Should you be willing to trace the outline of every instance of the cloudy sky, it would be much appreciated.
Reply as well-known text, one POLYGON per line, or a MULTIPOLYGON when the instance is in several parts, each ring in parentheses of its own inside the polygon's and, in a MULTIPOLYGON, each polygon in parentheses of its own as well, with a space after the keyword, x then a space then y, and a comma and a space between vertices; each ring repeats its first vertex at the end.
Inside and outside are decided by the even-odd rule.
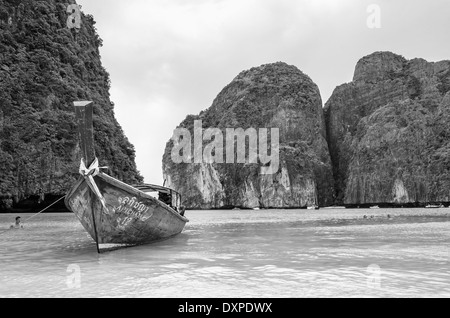
POLYGON ((218 93, 242 71, 263 64, 281 61, 294 65, 308 75, 319 86, 324 104, 328 100, 335 87, 352 80, 355 65, 360 58, 376 51, 392 51, 409 59, 420 57, 430 61, 450 60, 450 0, 198 0, 77 0, 85 14, 92 14, 97 22, 97 30, 105 45, 101 49, 103 64, 112 77, 111 99, 115 104, 116 117, 136 150, 138 167, 147 183, 162 183, 162 157, 166 143, 171 137, 176 126, 189 114, 196 114, 209 107, 218 93))

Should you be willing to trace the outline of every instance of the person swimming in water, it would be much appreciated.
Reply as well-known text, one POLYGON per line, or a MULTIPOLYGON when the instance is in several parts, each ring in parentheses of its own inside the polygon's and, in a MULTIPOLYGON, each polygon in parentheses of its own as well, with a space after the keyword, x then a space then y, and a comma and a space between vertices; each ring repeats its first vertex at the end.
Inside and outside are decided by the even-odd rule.
POLYGON ((14 224, 10 226, 10 229, 22 229, 24 228, 21 222, 21 217, 16 217, 15 222, 14 224))

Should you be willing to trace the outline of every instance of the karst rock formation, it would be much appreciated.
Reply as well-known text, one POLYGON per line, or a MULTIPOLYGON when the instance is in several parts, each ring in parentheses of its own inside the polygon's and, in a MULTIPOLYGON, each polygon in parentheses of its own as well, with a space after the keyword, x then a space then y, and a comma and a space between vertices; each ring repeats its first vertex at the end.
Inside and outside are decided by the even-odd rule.
POLYGON ((356 65, 353 82, 337 87, 325 107, 325 112, 328 142, 330 147, 338 203, 349 205, 372 204, 390 204, 399 205, 450 201, 450 74, 450 61, 430 62, 418 58, 410 60, 389 52, 377 52, 361 59, 356 65))
POLYGON ((108 74, 102 65, 99 50, 102 42, 97 34, 93 17, 80 12, 80 21, 69 20, 80 27, 69 27, 68 19, 75 11, 67 9, 73 1, 48 0, 44 1, 21 0, 0 0, 0 211, 23 207, 35 209, 64 194, 78 177, 78 168, 81 156, 78 144, 78 137, 73 105, 73 101, 82 100, 91 100, 95 103, 94 120, 96 151, 101 165, 110 167, 108 173, 130 183, 137 183, 143 180, 136 168, 134 146, 128 141, 114 115, 114 106, 109 96, 110 80, 108 74))
MULTIPOLYGON (((222 130, 225 141, 227 129, 257 130, 277 128, 279 132, 279 169, 271 174, 260 173, 264 162, 248 163, 185 163, 175 163, 172 157, 172 152, 177 141, 172 140, 168 142, 163 161, 163 172, 168 185, 183 194, 185 205, 190 208, 220 208, 229 207, 252 208, 296 208, 316 205, 328 205, 333 203, 333 183, 332 168, 326 138, 326 130, 321 98, 317 85, 306 75, 294 66, 279 62, 256 67, 242 72, 218 94, 211 107, 196 116, 188 116, 178 128, 188 129, 192 134, 195 121, 201 121, 204 133, 209 128, 216 128, 222 130)), ((246 151, 250 153, 250 142, 247 140, 246 151)), ((203 149, 207 148, 209 141, 203 141, 203 149)), ((195 146, 192 142, 192 154, 195 146)), ((224 152, 223 157, 230 155, 224 152)), ((233 150, 237 152, 237 145, 233 150)))

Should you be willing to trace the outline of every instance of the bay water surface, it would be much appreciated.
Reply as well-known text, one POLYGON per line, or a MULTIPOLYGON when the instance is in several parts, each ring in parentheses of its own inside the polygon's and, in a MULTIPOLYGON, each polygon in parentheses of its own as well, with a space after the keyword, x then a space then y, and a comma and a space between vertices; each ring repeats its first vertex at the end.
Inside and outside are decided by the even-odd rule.
MULTIPOLYGON (((153 244, 119 250, 98 255, 93 239, 87 234, 73 214, 42 214, 25 223, 25 229, 9 231, 0 234, 0 297, 116 297, 177 298, 289 298, 324 297, 450 297, 450 209, 322 209, 317 211, 303 210, 279 210, 187 211, 186 215, 190 221, 181 234, 174 238, 153 244)), ((0 214, 0 231, 7 229, 17 215, 0 214)), ((23 221, 33 214, 21 214, 23 221)))

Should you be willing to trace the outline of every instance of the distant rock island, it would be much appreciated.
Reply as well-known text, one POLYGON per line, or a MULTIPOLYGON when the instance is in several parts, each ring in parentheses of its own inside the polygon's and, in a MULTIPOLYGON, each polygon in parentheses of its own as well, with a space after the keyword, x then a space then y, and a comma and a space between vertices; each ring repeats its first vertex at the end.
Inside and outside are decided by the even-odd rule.
POLYGON ((355 205, 377 203, 400 204, 411 204, 450 201, 450 60, 434 63, 419 59, 407 60, 401 56, 388 52, 377 52, 363 58, 357 63, 353 82, 339 86, 325 105, 325 114, 328 140, 334 173, 337 203, 355 205))
POLYGON ((211 127, 223 129, 230 128, 279 128, 280 146, 280 160, 278 172, 272 175, 260 175, 261 163, 249 164, 206 163, 196 164, 175 164, 171 157, 173 141, 168 142, 163 161, 163 172, 168 185, 184 195, 186 207, 204 209, 229 207, 252 208, 260 207, 269 208, 302 207, 315 204, 326 205, 333 204, 334 185, 331 162, 326 139, 326 130, 319 88, 310 78, 295 67, 284 63, 275 63, 257 67, 241 73, 218 94, 211 107, 197 116, 188 116, 180 126, 192 131, 194 120, 202 120, 204 129, 211 127))
POLYGON ((51 0, 47 1, 10 1, 0 0, 0 183, 0 211, 6 211, 12 208, 26 210, 32 208, 44 207, 65 193, 77 178, 80 156, 73 104, 74 100, 91 100, 95 102, 94 124, 95 128, 96 150, 102 165, 109 167, 109 172, 127 182, 136 183, 143 180, 136 168, 134 147, 127 139, 114 116, 114 106, 109 97, 110 80, 108 74, 102 65, 99 50, 102 42, 96 32, 93 16, 81 14, 80 29, 69 29, 67 25, 68 15, 67 11, 68 1, 51 0))
POLYGON ((392 206, 418 206, 436 202, 450 203, 450 61, 433 63, 420 59, 407 60, 403 57, 389 52, 376 52, 363 58, 357 63, 353 82, 337 87, 323 109, 319 89, 310 78, 295 67, 281 62, 259 66, 241 73, 219 93, 212 106, 198 115, 190 115, 177 127, 192 130, 195 121, 202 120, 204 129, 215 127, 224 130, 228 127, 247 129, 251 127, 280 128, 280 169, 275 175, 259 174, 260 164, 176 164, 171 159, 171 150, 174 146, 173 140, 168 142, 163 159, 163 172, 168 185, 181 193, 188 208, 203 209, 235 207, 244 208, 294 208, 309 207, 315 204, 322 206, 336 205, 357 206, 383 205, 392 206))

